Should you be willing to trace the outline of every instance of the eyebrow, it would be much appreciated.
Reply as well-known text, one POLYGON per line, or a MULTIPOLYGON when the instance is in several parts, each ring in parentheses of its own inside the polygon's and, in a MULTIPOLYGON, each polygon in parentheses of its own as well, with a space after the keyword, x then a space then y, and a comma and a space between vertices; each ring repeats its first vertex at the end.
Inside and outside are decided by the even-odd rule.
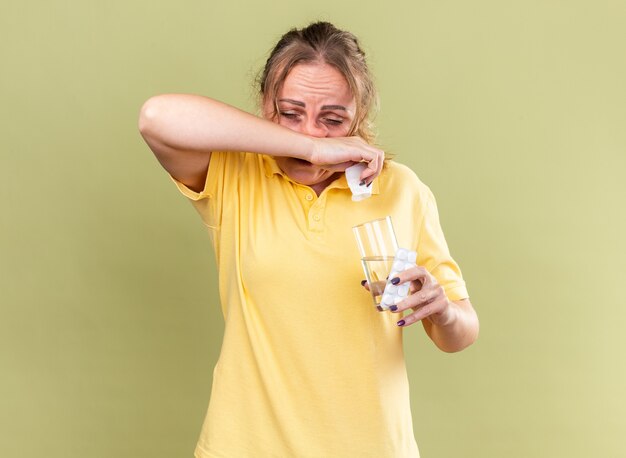
MULTIPOLYGON (((339 105, 325 105, 320 108, 323 110, 337 110, 348 111, 346 107, 339 105)), ((302 107, 306 107, 305 103, 304 102, 291 99, 279 99, 279 102, 285 102, 302 107)))

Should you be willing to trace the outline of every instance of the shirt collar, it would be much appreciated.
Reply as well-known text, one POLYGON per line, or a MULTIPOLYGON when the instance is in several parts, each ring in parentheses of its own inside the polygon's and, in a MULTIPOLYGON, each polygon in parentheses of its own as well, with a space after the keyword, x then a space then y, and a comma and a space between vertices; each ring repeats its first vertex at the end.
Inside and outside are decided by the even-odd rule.
POLYGON ((272 177, 275 173, 283 176, 286 176, 280 168, 276 162, 273 157, 263 154, 262 157, 265 170, 265 173, 268 178, 272 177))
MULTIPOLYGON (((266 176, 270 178, 277 174, 282 176, 290 181, 292 181, 280 168, 272 156, 262 155, 266 176)), ((331 189, 335 188, 344 189, 349 189, 349 188, 345 174, 343 174, 331 183, 326 189, 331 189)), ((372 194, 379 194, 379 176, 372 182, 372 194)))

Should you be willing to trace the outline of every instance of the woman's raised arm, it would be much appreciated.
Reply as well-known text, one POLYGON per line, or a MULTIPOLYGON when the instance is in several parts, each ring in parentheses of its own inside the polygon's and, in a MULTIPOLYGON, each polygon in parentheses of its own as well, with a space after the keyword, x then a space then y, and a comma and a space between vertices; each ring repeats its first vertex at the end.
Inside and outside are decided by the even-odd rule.
POLYGON ((368 162, 368 167, 361 174, 361 180, 372 181, 382 170, 384 152, 358 137, 314 137, 300 133, 207 97, 188 94, 166 94, 151 97, 142 106, 139 118, 139 131, 163 167, 176 179, 195 191, 201 191, 204 185, 212 151, 242 151, 303 159, 332 171, 341 171, 357 162, 368 162))
POLYGON ((313 142, 308 137, 228 105, 207 97, 189 94, 164 94, 152 97, 143 104, 140 113, 138 126, 141 134, 163 167, 175 178, 194 190, 199 191, 203 188, 210 159, 211 151, 245 151, 295 157, 308 160, 313 148, 313 142))

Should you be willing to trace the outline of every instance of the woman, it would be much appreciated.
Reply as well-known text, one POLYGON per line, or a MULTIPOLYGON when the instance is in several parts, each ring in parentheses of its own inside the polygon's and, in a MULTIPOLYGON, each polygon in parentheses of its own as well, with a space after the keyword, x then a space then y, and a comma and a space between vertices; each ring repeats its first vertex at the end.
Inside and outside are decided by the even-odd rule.
POLYGON ((402 329, 420 321, 433 342, 444 351, 459 351, 477 339, 478 323, 458 267, 448 252, 431 191, 406 167, 384 158, 384 152, 371 144, 373 138, 368 119, 376 98, 371 78, 356 37, 327 23, 315 23, 301 30, 293 30, 283 36, 270 55, 260 81, 262 117, 257 117, 206 97, 177 94, 156 95, 143 105, 139 122, 141 134, 183 194, 189 198, 209 230, 217 259, 220 296, 225 322, 224 341, 215 371, 210 405, 196 450, 196 457, 419 457, 413 434, 406 372, 402 348, 402 329), (418 251, 418 268, 402 273, 395 283, 410 283, 412 293, 392 312, 379 313, 371 305, 370 296, 357 285, 362 276, 351 226, 391 214, 400 242, 418 251), (372 198, 353 203, 343 170, 359 161, 368 164, 360 178, 372 189, 372 198))

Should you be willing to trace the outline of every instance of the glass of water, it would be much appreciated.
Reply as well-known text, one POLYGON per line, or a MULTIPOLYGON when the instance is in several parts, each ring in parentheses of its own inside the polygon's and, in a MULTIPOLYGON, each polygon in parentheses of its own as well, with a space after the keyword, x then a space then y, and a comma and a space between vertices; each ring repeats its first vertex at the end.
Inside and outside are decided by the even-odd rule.
POLYGON ((379 311, 383 311, 380 304, 387 279, 392 267, 395 254, 398 249, 398 245, 390 215, 386 217, 367 222, 353 227, 353 231, 355 236, 361 257, 361 261, 375 306, 379 311))

